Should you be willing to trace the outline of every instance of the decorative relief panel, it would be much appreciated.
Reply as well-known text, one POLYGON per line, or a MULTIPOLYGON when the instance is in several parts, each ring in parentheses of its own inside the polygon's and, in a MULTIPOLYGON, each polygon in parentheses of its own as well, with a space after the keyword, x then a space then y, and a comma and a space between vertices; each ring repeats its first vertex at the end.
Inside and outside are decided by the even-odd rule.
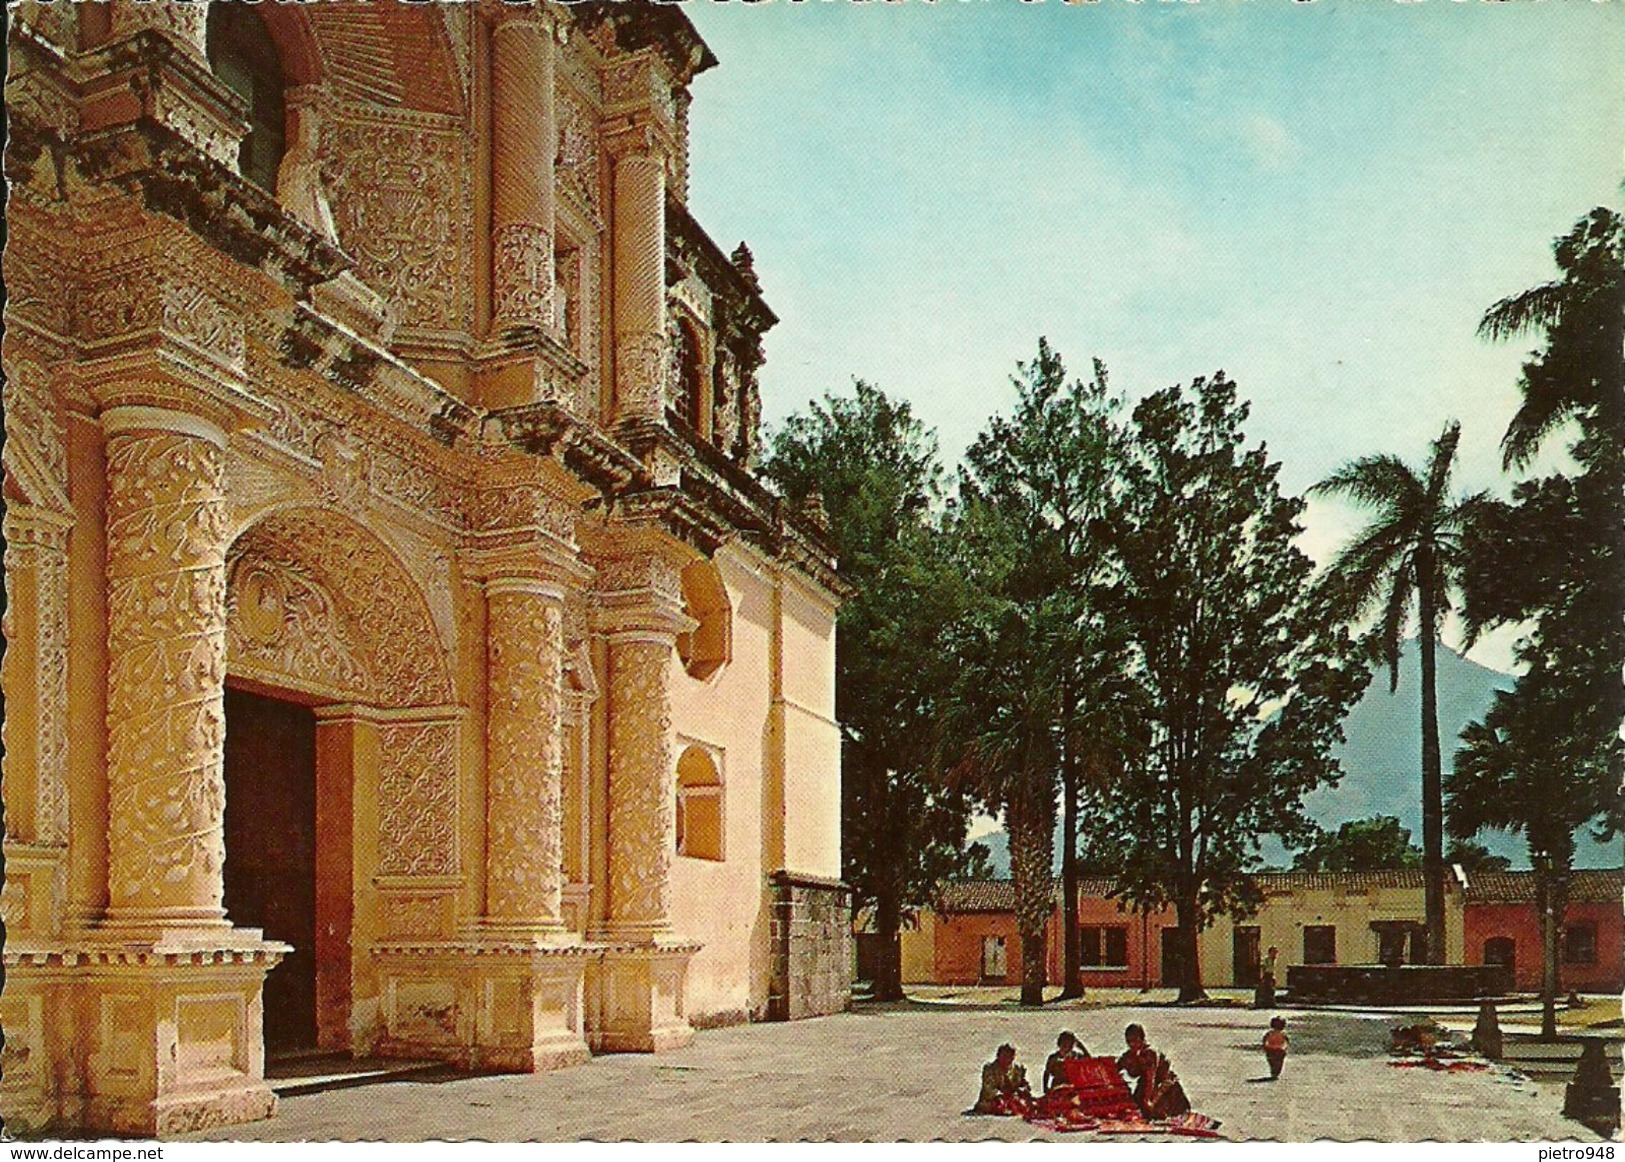
POLYGON ((278 554, 275 547, 238 556, 228 573, 228 655, 233 667, 244 666, 257 672, 284 675, 303 685, 314 685, 375 699, 378 686, 368 670, 366 650, 353 641, 350 629, 332 597, 303 562, 278 554))
POLYGON ((556 180, 564 190, 595 216, 600 213, 600 173, 601 157, 597 119, 586 104, 562 86, 556 94, 555 113, 558 125, 559 140, 555 171, 556 180))
POLYGON ((393 302, 403 325, 439 331, 466 330, 471 316, 472 203, 466 175, 471 173, 465 136, 457 122, 448 118, 398 114, 387 117, 351 106, 326 127, 323 162, 334 175, 334 211, 344 249, 356 258, 362 279, 393 302))
POLYGON ((456 830, 458 811, 455 722, 386 723, 380 726, 380 874, 390 876, 450 876, 458 873, 456 830))
POLYGON ((513 223, 496 230, 492 240, 493 252, 494 314, 498 325, 527 324, 549 328, 553 322, 554 251, 552 234, 533 223, 513 223))
POLYGON ((300 666, 299 675, 324 686, 344 688, 337 677, 366 676, 368 697, 382 706, 404 707, 447 704, 453 699, 445 651, 414 579, 376 537, 349 520, 329 511, 311 509, 274 512, 244 534, 233 549, 235 581, 238 558, 279 563, 269 571, 241 575, 256 585, 251 597, 263 605, 253 625, 242 619, 248 608, 238 605, 232 640, 246 658, 262 657, 300 666), (312 627, 324 621, 344 627, 334 640, 335 654, 319 654, 301 626, 312 627), (283 618, 282 636, 273 637, 275 615, 283 618))

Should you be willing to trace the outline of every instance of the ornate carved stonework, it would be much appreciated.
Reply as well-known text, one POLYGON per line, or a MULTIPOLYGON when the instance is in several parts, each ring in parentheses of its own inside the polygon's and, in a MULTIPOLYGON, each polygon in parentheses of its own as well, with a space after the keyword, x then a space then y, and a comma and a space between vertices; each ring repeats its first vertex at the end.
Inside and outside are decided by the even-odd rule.
POLYGON ((465 136, 459 124, 446 118, 391 116, 349 105, 324 133, 324 164, 334 176, 334 212, 344 249, 356 258, 362 278, 392 301, 404 326, 444 332, 466 330, 471 313, 471 205, 467 183, 470 170, 465 136))
POLYGON ((459 870, 456 825, 458 817, 456 725, 453 721, 381 723, 380 727, 380 874, 388 876, 452 876, 459 870))
POLYGON ((561 86, 557 94, 555 107, 559 139, 555 173, 564 192, 579 202, 581 206, 595 216, 600 212, 600 193, 599 189, 601 156, 597 120, 586 103, 561 86))
POLYGON ((552 234, 540 226, 528 223, 514 223, 501 228, 493 234, 493 279, 495 286, 494 316, 496 326, 530 325, 551 330, 553 326, 554 253, 552 234))
POLYGON ((228 653, 232 666, 259 675, 282 675, 301 685, 351 692, 356 697, 378 696, 379 690, 367 666, 368 652, 354 640, 347 620, 339 614, 332 596, 302 561, 280 554, 273 548, 240 555, 230 568, 228 582, 228 653))
POLYGON ((658 331, 619 335, 616 347, 616 395, 618 416, 636 415, 657 416, 662 413, 667 375, 667 341, 658 331))
POLYGON ((346 519, 322 510, 288 510, 269 515, 245 533, 233 547, 231 639, 235 655, 248 666, 264 665, 297 678, 301 687, 329 690, 391 707, 443 705, 453 701, 446 655, 415 582, 378 538, 346 519))
POLYGON ((132 918, 204 922, 221 918, 223 882, 223 687, 226 665, 225 507, 223 499, 223 437, 188 418, 121 408, 108 414, 107 466, 109 891, 111 908, 132 918))
POLYGON ((674 636, 632 634, 611 639, 609 673, 609 922, 611 930, 631 936, 652 935, 670 926, 670 863, 675 831, 674 796, 675 744, 668 687, 674 636))
POLYGON ((530 582, 498 579, 488 584, 488 650, 489 693, 487 739, 488 821, 487 917, 495 923, 558 927, 561 909, 562 869, 562 597, 530 582))

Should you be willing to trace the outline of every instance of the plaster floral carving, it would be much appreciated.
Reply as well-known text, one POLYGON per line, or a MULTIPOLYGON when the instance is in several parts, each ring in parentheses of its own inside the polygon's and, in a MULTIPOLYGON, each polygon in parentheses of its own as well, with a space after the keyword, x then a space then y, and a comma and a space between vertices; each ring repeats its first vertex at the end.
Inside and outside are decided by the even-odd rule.
POLYGON ((340 507, 354 509, 363 505, 371 489, 371 461, 364 448, 359 447, 338 429, 328 429, 316 439, 315 449, 322 462, 321 475, 322 491, 325 499, 340 507))
POLYGON ((624 334, 618 337, 616 348, 616 392, 618 416, 638 415, 656 417, 661 414, 667 369, 667 342, 659 332, 644 331, 624 334))
POLYGON ((528 591, 499 589, 490 594, 488 620, 489 699, 487 737, 488 803, 488 916, 510 922, 555 924, 560 918, 562 879, 562 612, 559 599, 528 591))
POLYGON ((555 172, 557 180, 567 195, 571 195, 594 215, 599 211, 600 158, 596 118, 585 104, 562 88, 556 95, 555 106, 559 140, 555 172))
POLYGON ((396 876, 446 876, 458 874, 456 827, 458 814, 455 722, 386 723, 380 727, 380 874, 396 876))
POLYGON ((234 565, 238 558, 280 562, 274 594, 267 574, 251 574, 266 586, 255 591, 255 599, 267 603, 260 626, 276 607, 296 614, 300 625, 313 626, 323 618, 345 627, 338 641, 348 643, 342 655, 324 659, 307 648, 287 652, 303 638, 290 627, 278 646, 255 645, 250 625, 233 632, 245 658, 262 657, 300 666, 298 675, 332 688, 336 674, 355 674, 351 669, 330 670, 348 656, 371 683, 365 687, 380 704, 399 707, 446 704, 453 700, 447 659, 422 595, 408 572, 379 540, 349 520, 325 510, 297 509, 273 513, 244 533, 232 550, 234 565), (325 604, 310 593, 310 586, 326 596, 325 604))
POLYGON ((527 324, 551 329, 553 324, 554 256, 551 232, 534 223, 513 223, 495 230, 492 241, 495 293, 494 314, 497 325, 527 324))
POLYGON ((333 208, 342 244, 356 259, 362 279, 392 302, 403 325, 442 331, 466 328, 471 311, 471 212, 467 212, 469 167, 464 136, 456 123, 425 118, 385 117, 351 108, 328 127, 324 137, 324 164, 333 175, 335 194, 333 208))
POLYGON ((275 554, 274 546, 270 552, 251 552, 237 558, 230 569, 228 580, 228 656, 233 667, 244 666, 258 672, 286 675, 300 684, 315 683, 361 697, 378 696, 377 684, 369 672, 366 651, 356 644, 332 597, 302 562, 275 554))
POLYGON ((112 909, 166 909, 195 917, 221 914, 223 886, 223 686, 226 664, 225 517, 222 450, 210 440, 171 432, 116 432, 107 442, 109 896, 112 909))
POLYGON ((674 833, 674 796, 675 744, 671 714, 669 676, 674 639, 656 640, 634 637, 611 642, 609 693, 609 916, 611 924, 622 923, 648 930, 667 926, 670 915, 670 864, 674 833))

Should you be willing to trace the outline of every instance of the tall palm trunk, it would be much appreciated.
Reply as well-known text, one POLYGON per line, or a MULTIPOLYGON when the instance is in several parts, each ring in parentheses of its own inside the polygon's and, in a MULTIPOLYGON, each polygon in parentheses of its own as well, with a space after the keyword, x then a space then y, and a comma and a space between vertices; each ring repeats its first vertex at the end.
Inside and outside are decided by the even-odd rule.
POLYGON ((1550 861, 1542 861, 1546 865, 1536 867, 1536 901, 1540 924, 1542 951, 1542 999, 1541 1041, 1555 1041, 1557 1036, 1555 1010, 1558 987, 1557 950, 1557 922, 1550 861))
POLYGON ((1434 561, 1430 549, 1425 546, 1418 552, 1417 565, 1421 627, 1419 635, 1421 665, 1422 797, 1423 865, 1425 894, 1426 962, 1432 965, 1445 964, 1445 932, 1442 769, 1438 722, 1436 676, 1437 612, 1434 596, 1434 561))
POLYGON ((1052 906, 1051 865, 1053 842, 1054 803, 1052 783, 1044 795, 1037 795, 1023 788, 1013 794, 1006 806, 1006 820, 1010 838, 1012 867, 1016 899, 1016 918, 1021 940, 1022 968, 1021 1005, 1042 1006, 1046 972, 1045 933, 1052 906))

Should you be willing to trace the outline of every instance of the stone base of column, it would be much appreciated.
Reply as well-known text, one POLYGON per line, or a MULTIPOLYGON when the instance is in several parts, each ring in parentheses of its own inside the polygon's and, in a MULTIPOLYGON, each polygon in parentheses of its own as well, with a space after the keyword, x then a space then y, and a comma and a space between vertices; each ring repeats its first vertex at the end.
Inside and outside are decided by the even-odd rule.
POLYGON ((665 940, 648 943, 606 945, 588 972, 588 1041, 595 1052, 662 1052, 691 1044, 695 1033, 684 1012, 688 964, 700 944, 665 940))
POLYGON ((7 1107, 8 1120, 25 1132, 86 1131, 104 1135, 160 1137, 268 1118, 276 1111, 276 1097, 264 1080, 262 993, 265 976, 289 949, 286 945, 263 940, 256 930, 226 929, 211 943, 189 939, 147 944, 76 943, 5 950, 7 986, 0 1012, 7 1034, 5 1093, 19 1100, 7 1107))
POLYGON ((504 937, 493 934, 452 942, 395 942, 373 948, 382 990, 382 1036, 374 1051, 385 1056, 440 1059, 464 1069, 493 1072, 541 1072, 583 1063, 591 1057, 584 1031, 583 1008, 584 976, 596 951, 592 946, 562 942, 558 937, 504 937))

